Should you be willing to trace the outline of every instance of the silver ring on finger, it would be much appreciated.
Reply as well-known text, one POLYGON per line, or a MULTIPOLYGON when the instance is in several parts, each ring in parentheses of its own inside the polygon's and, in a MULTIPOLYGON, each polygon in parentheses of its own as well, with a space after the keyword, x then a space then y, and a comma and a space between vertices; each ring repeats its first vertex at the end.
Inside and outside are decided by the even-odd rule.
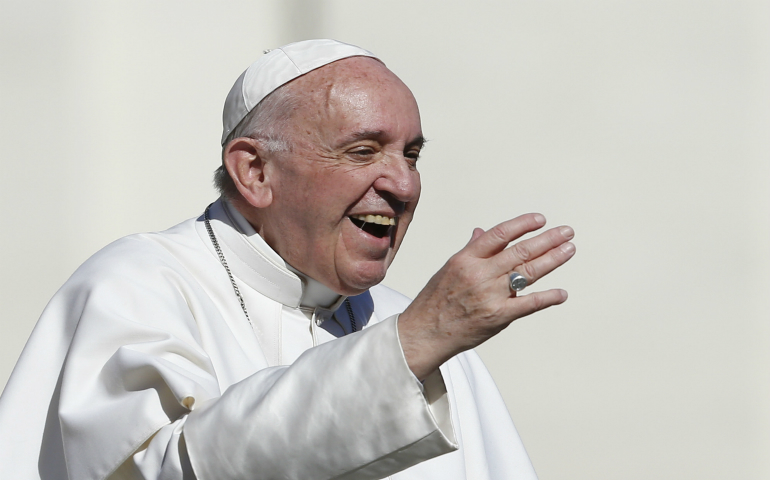
POLYGON ((511 272, 509 275, 509 287, 512 293, 515 293, 523 290, 527 285, 527 279, 522 275, 516 272, 511 272))

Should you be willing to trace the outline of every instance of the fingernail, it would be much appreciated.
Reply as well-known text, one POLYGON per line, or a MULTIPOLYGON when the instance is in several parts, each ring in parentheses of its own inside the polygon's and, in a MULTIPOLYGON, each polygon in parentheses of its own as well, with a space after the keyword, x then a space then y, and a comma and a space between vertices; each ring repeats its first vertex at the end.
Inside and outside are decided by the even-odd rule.
POLYGON ((576 249, 574 244, 570 243, 566 243, 561 246, 562 251, 566 254, 574 254, 574 253, 576 249))
POLYGON ((563 226, 561 227, 560 228, 560 233, 568 240, 573 238, 574 236, 574 231, 571 227, 567 226, 563 226))
POLYGON ((536 222, 542 225, 543 225, 547 222, 546 221, 545 217, 541 214, 535 214, 534 218, 536 222))

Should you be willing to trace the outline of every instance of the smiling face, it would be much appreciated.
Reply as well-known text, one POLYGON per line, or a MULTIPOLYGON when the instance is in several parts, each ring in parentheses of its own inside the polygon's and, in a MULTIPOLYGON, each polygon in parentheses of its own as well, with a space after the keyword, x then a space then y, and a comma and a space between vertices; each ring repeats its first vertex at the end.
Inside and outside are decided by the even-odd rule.
POLYGON ((420 178, 415 166, 424 142, 417 105, 409 89, 379 61, 363 57, 355 57, 335 62, 296 79, 287 86, 302 96, 301 106, 293 111, 286 134, 292 144, 290 150, 266 156, 264 170, 273 200, 266 207, 252 210, 255 227, 271 247, 295 268, 341 294, 358 294, 381 281, 394 257, 410 223, 420 195, 420 178))

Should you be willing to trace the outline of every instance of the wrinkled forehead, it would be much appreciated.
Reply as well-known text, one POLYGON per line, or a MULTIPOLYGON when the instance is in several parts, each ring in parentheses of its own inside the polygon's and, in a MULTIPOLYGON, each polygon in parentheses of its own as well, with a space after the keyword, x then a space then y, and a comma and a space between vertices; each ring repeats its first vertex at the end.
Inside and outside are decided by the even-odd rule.
POLYGON ((343 90, 356 90, 365 91, 371 89, 389 88, 405 86, 386 66, 377 59, 365 57, 351 57, 334 62, 295 79, 286 86, 296 94, 315 99, 329 99, 336 92, 343 90))
POLYGON ((355 57, 338 61, 318 69, 294 80, 284 87, 290 89, 289 96, 294 98, 294 105, 286 114, 285 133, 294 145, 310 148, 335 149, 354 139, 376 138, 381 142, 409 143, 422 136, 419 108, 411 92, 402 81, 383 64, 372 58, 355 57))

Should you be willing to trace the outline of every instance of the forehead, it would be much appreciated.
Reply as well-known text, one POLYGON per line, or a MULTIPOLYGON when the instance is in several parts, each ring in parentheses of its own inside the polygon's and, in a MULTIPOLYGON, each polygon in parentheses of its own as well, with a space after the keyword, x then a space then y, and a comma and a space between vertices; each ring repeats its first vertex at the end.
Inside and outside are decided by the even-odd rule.
MULTIPOLYGON (((374 114, 384 110, 400 111, 405 115, 413 114, 412 109, 416 112, 416 103, 411 92, 402 81, 378 60, 367 57, 353 57, 337 61, 313 71, 293 81, 290 87, 295 95, 301 98, 301 105, 317 114, 322 112, 329 114, 368 108, 368 114, 374 114)), ((305 115, 311 112, 304 111, 305 115)))
POLYGON ((402 86, 406 88, 397 76, 390 71, 383 63, 376 59, 368 57, 351 57, 339 60, 312 71, 298 78, 292 82, 300 90, 311 96, 324 93, 330 89, 342 87, 364 87, 402 86))

